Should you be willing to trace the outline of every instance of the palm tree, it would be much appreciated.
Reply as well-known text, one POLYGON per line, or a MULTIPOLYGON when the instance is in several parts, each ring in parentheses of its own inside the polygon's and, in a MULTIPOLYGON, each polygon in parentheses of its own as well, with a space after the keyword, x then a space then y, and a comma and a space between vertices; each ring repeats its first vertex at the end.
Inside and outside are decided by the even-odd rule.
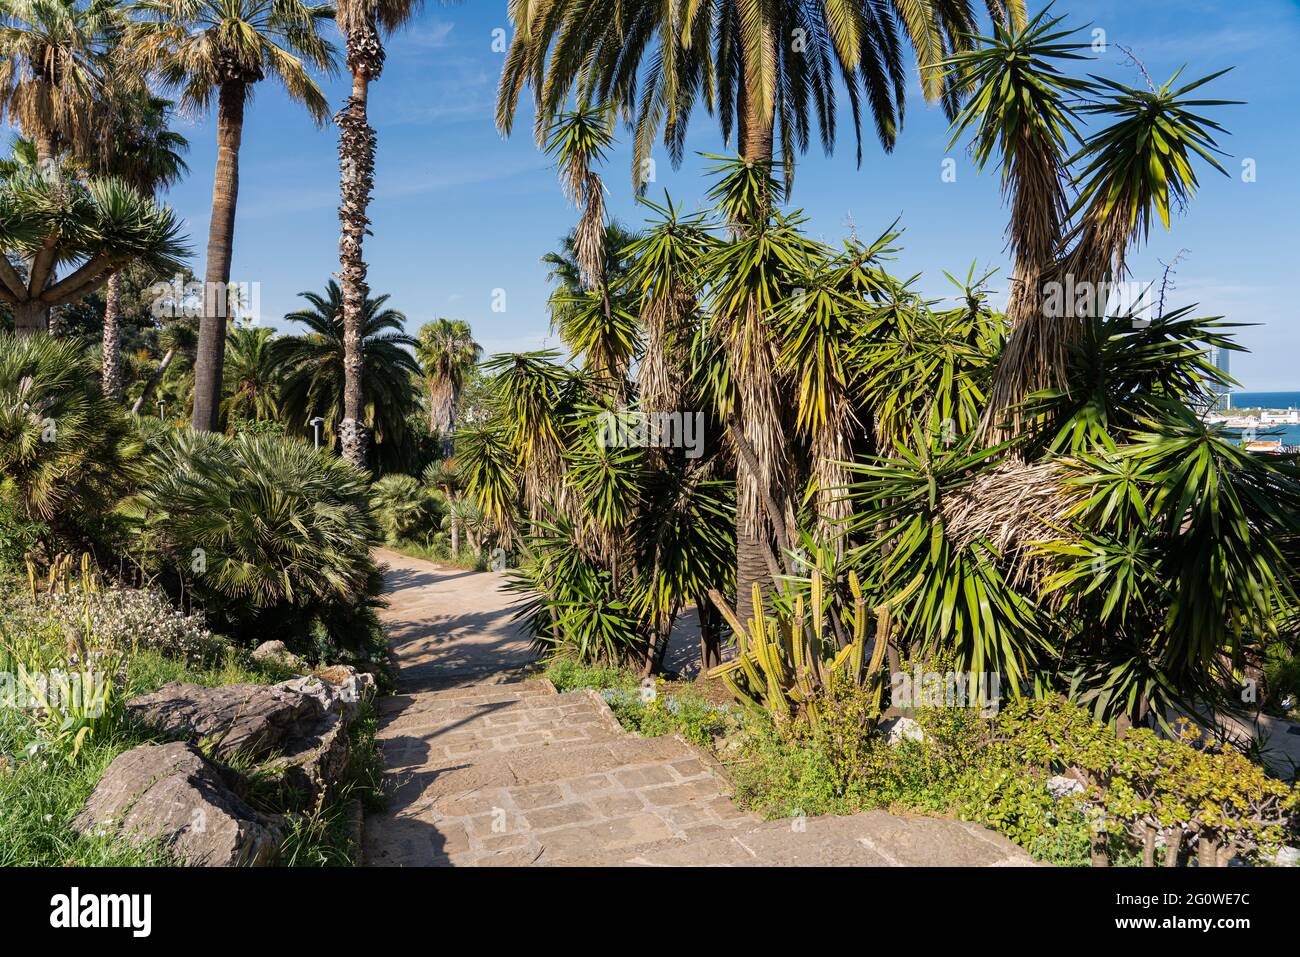
POLYGON ((329 117, 327 100, 307 70, 308 65, 329 74, 335 67, 335 48, 319 34, 320 24, 333 15, 332 7, 288 0, 137 0, 133 8, 137 18, 128 31, 131 62, 179 92, 184 107, 204 112, 216 97, 218 151, 204 280, 206 285, 200 331, 192 424, 195 429, 206 432, 218 428, 226 335, 226 308, 238 190, 239 156, 246 106, 255 85, 269 76, 279 81, 291 99, 302 104, 320 125, 329 117))
POLYGON ((236 418, 262 421, 276 419, 278 412, 279 389, 282 371, 276 360, 272 329, 264 327, 236 327, 228 332, 227 359, 224 365, 225 387, 226 396, 222 405, 222 417, 229 424, 236 418))
POLYGON ((172 211, 115 179, 77 176, 66 162, 50 167, 45 174, 22 168, 0 181, 0 301, 11 309, 19 335, 44 331, 46 314, 50 308, 74 302, 103 285, 111 274, 135 259, 148 269, 165 275, 183 268, 182 258, 190 253, 181 238, 179 222, 172 211), (78 264, 68 275, 54 281, 55 265, 68 262, 78 264), (25 277, 11 262, 9 257, 27 262, 25 277))
POLYGON ((140 395, 133 404, 131 410, 132 414, 139 414, 143 411, 151 396, 160 385, 178 357, 182 357, 184 362, 192 366, 196 357, 198 341, 196 332, 192 324, 184 322, 171 322, 164 326, 158 335, 159 345, 165 351, 158 366, 144 385, 140 395))
MULTIPOLYGON (((741 153, 748 162, 772 162, 774 130, 778 135, 788 175, 797 152, 806 152, 813 113, 823 146, 829 151, 835 143, 836 88, 831 79, 837 74, 848 95, 860 157, 863 105, 884 148, 893 149, 905 99, 902 31, 914 49, 926 97, 954 112, 959 86, 938 67, 947 53, 970 48, 977 18, 970 0, 942 0, 921 4, 900 0, 880 4, 851 0, 779 0, 763 4, 732 0, 667 5, 655 0, 629 0, 614 17, 603 0, 510 0, 509 11, 515 31, 499 87, 497 124, 508 135, 524 84, 532 86, 540 140, 572 95, 578 103, 602 102, 635 122, 634 182, 644 186, 644 163, 660 127, 673 162, 681 160, 690 113, 697 99, 719 118, 724 138, 737 132, 741 153)), ((992 17, 1024 22, 1024 0, 985 0, 992 17)))
POLYGON ((420 5, 422 0, 341 0, 336 5, 336 21, 345 41, 347 66, 352 75, 352 92, 345 106, 334 119, 339 127, 340 191, 340 271, 344 303, 346 383, 343 420, 341 424, 344 459, 364 468, 368 438, 361 423, 364 366, 361 329, 364 306, 369 293, 363 247, 373 177, 376 139, 368 120, 368 93, 370 81, 379 79, 385 59, 380 30, 390 34, 405 24, 420 5))
POLYGON ((444 446, 449 447, 449 433, 454 429, 460 392, 466 377, 481 359, 482 349, 474 340, 469 324, 463 321, 440 318, 421 327, 416 338, 415 353, 421 367, 429 396, 429 432, 443 435, 444 446))
MULTIPOLYGON (((166 99, 150 95, 145 91, 121 96, 114 105, 106 151, 93 160, 94 166, 121 179, 144 196, 152 196, 177 181, 189 169, 181 155, 188 150, 188 140, 169 126, 172 103, 166 99)), ((102 382, 105 395, 119 402, 122 397, 120 307, 120 273, 116 271, 109 277, 105 291, 102 382)))
MULTIPOLYGON (((118 0, 92 0, 84 4, 76 0, 0 0, 0 119, 10 118, 35 144, 37 169, 44 175, 52 175, 55 158, 70 147, 84 154, 92 154, 103 144, 105 115, 101 105, 109 91, 111 51, 118 42, 125 22, 118 0)), ((51 306, 37 302, 19 329, 25 333, 49 328, 51 306)), ((40 270, 42 286, 53 284, 55 275, 53 266, 40 270)), ((38 272, 37 263, 29 261, 29 271, 38 272)))
POLYGON ((47 164, 68 147, 89 153, 102 136, 102 105, 109 87, 110 52, 120 40, 124 20, 118 0, 0 0, 0 118, 13 120, 35 143, 39 165, 47 164))
MULTIPOLYGON (((304 335, 286 335, 275 341, 274 357, 286 369, 280 407, 290 430, 306 430, 308 421, 316 415, 325 419, 323 437, 332 446, 340 444, 339 425, 344 417, 345 358, 342 292, 338 283, 331 279, 324 295, 308 292, 299 294, 311 307, 285 315, 286 320, 304 323, 310 331, 304 335)), ((363 403, 364 423, 375 437, 371 463, 386 471, 403 466, 408 440, 407 417, 418 407, 411 380, 421 372, 410 350, 417 342, 402 332, 405 316, 385 306, 388 295, 366 300, 363 316, 363 353, 365 361, 363 403)))
MULTIPOLYGON (((604 0, 511 0, 509 10, 516 31, 498 89, 498 126, 508 135, 523 86, 532 86, 539 142, 564 111, 571 96, 580 105, 596 102, 634 122, 633 179, 638 188, 646 185, 645 164, 659 128, 672 161, 681 160, 690 113, 697 99, 718 116, 725 139, 735 131, 741 158, 757 171, 748 184, 761 191, 746 220, 731 220, 740 232, 764 220, 778 183, 767 174, 774 170, 774 136, 779 136, 786 188, 790 186, 797 153, 807 150, 813 116, 825 150, 834 148, 837 74, 849 97, 860 160, 863 101, 884 149, 893 149, 906 95, 900 26, 914 50, 926 99, 941 101, 948 116, 955 115, 961 82, 939 66, 948 54, 971 48, 976 19, 970 0, 941 0, 937 3, 773 0, 770 4, 731 0, 683 4, 630 0, 612 17, 604 0)), ((788 537, 776 527, 790 516, 765 514, 759 503, 789 498, 789 489, 769 485, 781 481, 787 441, 773 412, 782 406, 774 385, 775 352, 762 307, 756 302, 732 312, 745 326, 726 337, 739 395, 731 439, 745 441, 753 454, 738 455, 737 484, 738 610, 742 622, 748 617, 751 583, 764 576, 763 539, 788 537)), ((1023 0, 987 0, 992 17, 1024 23, 1023 0)))

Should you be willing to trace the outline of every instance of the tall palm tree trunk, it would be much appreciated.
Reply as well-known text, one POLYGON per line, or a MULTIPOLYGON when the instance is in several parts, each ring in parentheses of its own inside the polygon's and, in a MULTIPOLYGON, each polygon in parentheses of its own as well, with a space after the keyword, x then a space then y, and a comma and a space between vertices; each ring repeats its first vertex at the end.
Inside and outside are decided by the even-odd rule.
POLYGON ((238 166, 247 89, 245 81, 231 80, 220 84, 217 132, 218 150, 205 273, 204 300, 199 332, 195 372, 195 386, 192 424, 195 431, 216 431, 218 424, 222 386, 226 327, 227 290, 229 282, 239 175, 238 166))
POLYGON ((120 273, 114 272, 108 279, 105 294, 105 307, 103 325, 102 391, 106 397, 116 402, 120 402, 122 398, 121 346, 120 315, 120 273))
POLYGON ((369 223, 367 212, 373 186, 375 135, 368 123, 368 90, 370 81, 382 72, 384 51, 372 20, 354 26, 347 33, 347 62, 353 76, 352 94, 335 119, 340 131, 339 147, 341 200, 339 209, 340 231, 339 243, 344 332, 344 406, 339 431, 343 457, 358 467, 365 468, 369 437, 364 422, 363 397, 363 353, 362 330, 365 300, 368 295, 367 268, 363 253, 364 236, 369 223))
MULTIPOLYGON (((737 455, 736 503, 737 593, 737 618, 745 625, 753 614, 753 584, 768 579, 770 567, 768 524, 765 520, 762 499, 771 489, 762 487, 766 477, 753 471, 747 456, 737 455)), ((770 163, 773 158, 773 139, 772 116, 761 109, 755 98, 746 92, 753 87, 749 75, 751 68, 747 62, 745 81, 741 84, 738 134, 743 158, 749 163, 770 163)), ((750 375, 741 375, 734 367, 739 356, 734 356, 732 374, 738 377, 738 415, 740 430, 753 449, 767 448, 770 444, 754 433, 760 424, 758 413, 766 397, 761 392, 771 382, 761 383, 761 369, 753 369, 750 375)), ((750 355, 750 361, 763 366, 761 353, 750 355)))

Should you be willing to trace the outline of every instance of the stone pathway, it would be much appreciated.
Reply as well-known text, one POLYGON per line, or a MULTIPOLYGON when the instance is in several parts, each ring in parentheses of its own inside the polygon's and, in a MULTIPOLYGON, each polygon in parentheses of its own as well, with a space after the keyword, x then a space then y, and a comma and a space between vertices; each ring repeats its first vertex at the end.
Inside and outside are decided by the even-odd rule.
POLYGON ((734 807, 726 780, 709 757, 678 737, 641 738, 624 732, 597 693, 587 691, 559 694, 544 680, 521 681, 514 672, 529 659, 529 641, 511 621, 510 596, 499 590, 501 576, 449 569, 385 551, 390 606, 386 613, 398 668, 398 693, 380 701, 380 738, 389 803, 386 812, 369 817, 365 825, 365 860, 370 865, 866 865, 889 866, 931 864, 984 866, 1032 864, 1024 851, 990 831, 968 823, 876 813, 766 823, 734 807))

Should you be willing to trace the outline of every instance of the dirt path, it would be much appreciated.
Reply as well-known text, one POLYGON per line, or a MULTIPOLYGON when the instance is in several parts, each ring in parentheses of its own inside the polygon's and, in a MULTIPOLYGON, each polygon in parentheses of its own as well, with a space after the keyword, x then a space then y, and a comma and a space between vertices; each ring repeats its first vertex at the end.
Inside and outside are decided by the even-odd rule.
POLYGON ((869 812, 857 815, 764 822, 734 807, 727 781, 709 757, 677 737, 642 738, 623 731, 599 695, 589 691, 559 694, 544 680, 522 681, 516 671, 531 659, 528 638, 511 620, 511 595, 500 590, 502 576, 445 568, 390 552, 378 554, 389 567, 386 618, 397 664, 398 693, 381 700, 379 739, 385 765, 386 812, 370 816, 365 823, 365 860, 371 865, 862 865, 893 866, 923 864, 999 866, 1031 863, 1025 853, 998 835, 971 824, 869 812))

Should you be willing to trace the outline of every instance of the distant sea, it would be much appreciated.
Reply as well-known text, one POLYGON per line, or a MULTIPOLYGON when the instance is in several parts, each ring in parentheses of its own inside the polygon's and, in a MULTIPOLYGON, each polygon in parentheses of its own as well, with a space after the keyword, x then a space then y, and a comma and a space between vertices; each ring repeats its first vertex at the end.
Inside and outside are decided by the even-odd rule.
MULTIPOLYGON (((1300 408, 1300 392, 1290 391, 1288 392, 1236 392, 1232 394, 1231 405, 1233 409, 1253 408, 1284 409, 1300 408)), ((1286 445, 1300 445, 1300 426, 1294 425, 1278 427, 1276 436, 1286 445)), ((1266 435, 1261 433, 1260 438, 1275 438, 1274 432, 1271 428, 1266 435)))

